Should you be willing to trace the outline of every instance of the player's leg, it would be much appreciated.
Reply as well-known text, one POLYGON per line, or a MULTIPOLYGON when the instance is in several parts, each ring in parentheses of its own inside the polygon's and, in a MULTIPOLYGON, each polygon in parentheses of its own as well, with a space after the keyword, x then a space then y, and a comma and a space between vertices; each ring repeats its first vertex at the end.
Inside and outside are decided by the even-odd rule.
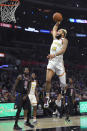
POLYGON ((62 95, 64 95, 65 101, 65 106, 66 110, 65 108, 66 113, 65 111, 66 116, 65 120, 67 121, 71 121, 69 119, 69 105, 68 96, 66 96, 65 92, 66 94, 66 90, 68 87, 66 83, 66 73, 64 69, 61 70, 58 71, 59 76, 58 74, 59 77, 61 90, 62 95))
POLYGON ((36 118, 37 112, 37 106, 33 106, 33 122, 36 123, 37 122, 36 118))
POLYGON ((18 130, 23 129, 18 126, 18 122, 20 114, 22 108, 23 102, 22 95, 17 93, 16 96, 16 100, 17 110, 15 120, 14 129, 16 130, 18 130))
POLYGON ((24 122, 25 124, 27 120, 27 116, 28 110, 24 110, 24 122))
POLYGON ((49 94, 50 92, 51 87, 51 83, 52 77, 53 77, 55 73, 54 74, 53 70, 49 69, 47 69, 46 76, 46 93, 49 94))
POLYGON ((23 99, 23 103, 24 115, 24 125, 26 123, 27 119, 28 108, 26 102, 27 97, 24 101, 23 99))
POLYGON ((66 72, 65 71, 61 71, 61 74, 57 76, 59 76, 59 78, 61 90, 61 94, 64 92, 67 87, 66 80, 66 72))
POLYGON ((38 122, 36 121, 37 109, 37 100, 35 95, 29 95, 30 102, 33 108, 33 123, 34 123, 38 122))
POLYGON ((24 102, 23 107, 23 109, 28 112, 25 113, 27 113, 26 116, 27 116, 27 120, 25 124, 25 125, 30 127, 33 128, 35 127, 30 123, 31 111, 31 104, 28 96, 24 102))
POLYGON ((33 99, 32 103, 33 107, 33 122, 36 123, 37 122, 36 118, 37 112, 37 100, 35 95, 33 95, 33 99))
POLYGON ((67 85, 66 82, 66 74, 65 70, 64 65, 63 63, 60 63, 60 65, 56 66, 56 74, 59 78, 60 85, 61 91, 62 94, 65 89, 67 85))
POLYGON ((45 86, 46 93, 46 97, 44 105, 45 108, 49 106, 49 103, 48 103, 50 95, 51 83, 52 77, 54 76, 55 72, 53 70, 49 69, 47 69, 46 76, 46 88, 45 86))
POLYGON ((46 77, 46 87, 45 88, 46 92, 46 96, 49 96, 50 91, 51 87, 51 80, 55 73, 55 65, 53 63, 49 62, 47 66, 46 77))

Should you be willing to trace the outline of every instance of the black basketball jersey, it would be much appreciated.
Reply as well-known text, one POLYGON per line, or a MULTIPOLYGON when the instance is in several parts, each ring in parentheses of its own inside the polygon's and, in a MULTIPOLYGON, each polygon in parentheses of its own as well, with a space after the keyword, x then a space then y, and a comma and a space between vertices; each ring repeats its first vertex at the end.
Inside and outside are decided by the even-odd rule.
POLYGON ((24 76, 25 75, 22 75, 22 79, 18 81, 17 87, 16 88, 16 92, 23 94, 27 94, 29 87, 29 82, 30 84, 29 78, 24 76))

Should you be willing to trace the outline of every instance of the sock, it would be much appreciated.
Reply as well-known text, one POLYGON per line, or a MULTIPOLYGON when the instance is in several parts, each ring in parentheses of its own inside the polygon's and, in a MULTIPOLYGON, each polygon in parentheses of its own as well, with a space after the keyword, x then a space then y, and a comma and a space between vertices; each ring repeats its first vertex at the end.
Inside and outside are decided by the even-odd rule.
POLYGON ((48 98, 49 100, 50 95, 51 94, 47 92, 46 94, 46 98, 48 98))
POLYGON ((28 122, 26 121, 28 120, 24 120, 24 123, 28 122))
POLYGON ((33 121, 36 121, 36 117, 35 118, 34 116, 33 121))

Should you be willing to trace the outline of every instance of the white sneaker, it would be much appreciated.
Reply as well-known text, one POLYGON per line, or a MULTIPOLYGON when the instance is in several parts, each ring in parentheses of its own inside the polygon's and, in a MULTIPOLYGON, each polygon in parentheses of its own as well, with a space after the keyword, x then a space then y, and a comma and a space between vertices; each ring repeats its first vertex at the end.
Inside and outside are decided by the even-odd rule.
POLYGON ((35 119, 33 119, 33 123, 35 123, 36 125, 37 121, 36 119, 35 119))
POLYGON ((56 115, 57 113, 58 112, 53 112, 53 115, 56 115))
POLYGON ((24 120, 24 124, 25 124, 27 120, 24 120))
POLYGON ((58 113, 57 110, 54 112, 53 111, 53 115, 56 115, 58 113))

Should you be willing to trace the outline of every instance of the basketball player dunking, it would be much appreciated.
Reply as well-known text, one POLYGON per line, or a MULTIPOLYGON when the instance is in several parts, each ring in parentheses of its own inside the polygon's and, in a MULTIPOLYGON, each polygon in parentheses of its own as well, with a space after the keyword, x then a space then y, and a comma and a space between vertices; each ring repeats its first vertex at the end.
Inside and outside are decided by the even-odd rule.
POLYGON ((66 38, 67 31, 64 29, 59 29, 58 31, 58 27, 60 23, 60 21, 56 22, 56 23, 53 28, 52 34, 53 38, 53 41, 51 45, 50 52, 47 57, 49 61, 48 62, 46 76, 46 99, 44 105, 44 107, 48 107, 49 105, 48 101, 49 101, 50 92, 51 86, 51 80, 55 73, 57 74, 55 75, 58 75, 60 83, 61 90, 62 89, 63 89, 67 86, 66 81, 66 74, 64 66, 63 58, 63 54, 64 54, 67 48, 68 42, 68 40, 66 38))

